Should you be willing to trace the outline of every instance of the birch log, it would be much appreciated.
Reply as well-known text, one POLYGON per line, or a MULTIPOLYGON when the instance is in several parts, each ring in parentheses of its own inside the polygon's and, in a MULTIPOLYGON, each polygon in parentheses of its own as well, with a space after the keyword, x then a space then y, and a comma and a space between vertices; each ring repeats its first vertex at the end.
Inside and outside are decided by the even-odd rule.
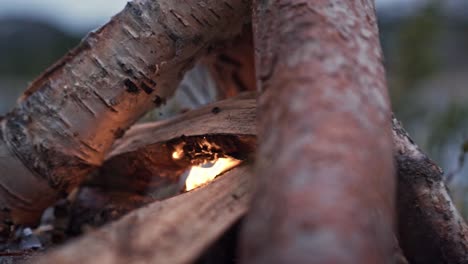
MULTIPOLYGON (((50 68, 31 84, 17 105, 1 122, 2 131, 0 142, 0 208, 3 209, 0 219, 12 224, 35 224, 42 211, 59 196, 75 187, 89 171, 101 164, 106 153, 116 138, 120 137, 126 129, 150 108, 160 106, 174 91, 185 71, 191 67, 196 59, 217 42, 235 36, 249 18, 250 1, 244 0, 219 0, 197 1, 171 0, 136 0, 128 3, 125 9, 104 26, 88 35, 79 46, 50 68)), ((9 230, 10 226, 2 226, 3 231, 9 230)))
POLYGON ((258 188, 251 211, 243 230, 242 253, 242 263, 393 263, 394 239, 394 202, 395 196, 390 113, 373 1, 322 0, 318 1, 259 1, 254 1, 253 25, 256 56, 257 84, 260 89, 258 117, 259 127, 257 165, 258 188))

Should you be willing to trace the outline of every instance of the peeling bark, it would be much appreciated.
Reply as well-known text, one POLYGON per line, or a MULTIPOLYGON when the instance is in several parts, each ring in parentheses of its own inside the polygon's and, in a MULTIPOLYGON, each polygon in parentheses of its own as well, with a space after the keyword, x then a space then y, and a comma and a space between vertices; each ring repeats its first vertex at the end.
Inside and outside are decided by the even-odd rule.
POLYGON ((262 93, 259 98, 259 150, 257 156, 258 191, 243 231, 242 252, 242 263, 394 263, 394 203, 395 195, 390 127, 390 114, 373 1, 324 0, 320 1, 260 1, 254 1, 254 37, 258 86, 262 93))
POLYGON ((240 166, 226 173, 208 185, 181 195, 160 202, 156 202, 133 212, 116 222, 52 252, 44 257, 32 263, 97 263, 101 264, 136 263, 189 263, 197 258, 214 241, 243 215, 247 210, 251 194, 251 170, 249 166, 240 166))
POLYGON ((468 263, 468 227, 464 220, 455 207, 444 183, 442 170, 417 147, 397 120, 393 117, 393 131, 395 154, 398 173, 398 220, 400 245, 411 264, 417 264, 468 263))
POLYGON ((78 47, 50 68, 31 85, 17 105, 2 121, 2 135, 0 142, 2 180, 0 184, 0 208, 4 208, 5 216, 0 219, 10 218, 14 224, 34 224, 43 209, 60 195, 76 186, 90 170, 101 164, 106 153, 116 138, 122 135, 125 130, 150 108, 163 104, 166 98, 172 95, 184 72, 192 66, 195 60, 214 44, 237 34, 248 19, 250 2, 246 0, 214 0, 202 1, 162 0, 157 1, 137 0, 128 3, 124 10, 103 27, 87 36, 78 47))

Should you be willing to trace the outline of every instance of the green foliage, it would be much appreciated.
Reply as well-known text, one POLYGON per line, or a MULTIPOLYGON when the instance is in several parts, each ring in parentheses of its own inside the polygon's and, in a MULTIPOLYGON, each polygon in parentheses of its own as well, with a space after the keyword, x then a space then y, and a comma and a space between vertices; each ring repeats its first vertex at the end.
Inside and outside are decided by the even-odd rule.
MULTIPOLYGON (((459 131, 462 129, 468 115, 468 108, 464 106, 457 104, 452 104, 446 111, 440 114, 435 116, 432 120, 432 132, 430 138, 429 136, 428 145, 430 147, 436 147, 443 144, 453 137, 454 132, 459 131)), ((466 146, 468 149, 468 142, 466 146)))
POLYGON ((34 21, 15 19, 4 19, 0 21, 0 32, 4 32, 0 36, 0 76, 13 76, 27 79, 31 79, 37 76, 45 69, 65 54, 69 50, 79 43, 79 38, 62 31, 55 27, 45 23, 34 21))
POLYGON ((440 34, 441 22, 440 5, 438 1, 432 1, 416 15, 408 18, 401 26, 398 35, 397 46, 398 46, 396 63, 392 67, 396 77, 393 81, 392 86, 394 101, 398 101, 404 94, 406 89, 412 89, 420 81, 435 73, 438 68, 438 59, 436 55, 435 43, 440 34))

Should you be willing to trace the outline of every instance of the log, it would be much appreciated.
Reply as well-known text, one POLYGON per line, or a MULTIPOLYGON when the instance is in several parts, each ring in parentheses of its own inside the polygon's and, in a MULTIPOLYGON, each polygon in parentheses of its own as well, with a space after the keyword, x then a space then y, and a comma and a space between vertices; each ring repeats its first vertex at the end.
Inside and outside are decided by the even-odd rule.
POLYGON ((128 130, 123 138, 115 142, 114 146, 108 155, 107 161, 123 153, 131 152, 141 148, 145 148, 157 142, 168 141, 175 138, 204 135, 217 134, 256 135, 256 127, 251 125, 256 122, 256 102, 254 93, 245 93, 236 97, 213 103, 198 109, 187 112, 172 119, 157 122, 141 124, 135 126, 128 130))
POLYGON ((252 175, 250 166, 242 165, 229 171, 206 186, 194 190, 160 202, 155 202, 145 207, 139 209, 125 216, 116 222, 104 227, 51 252, 33 263, 59 263, 63 264, 82 263, 116 264, 121 263, 190 263, 194 260, 214 241, 219 237, 247 211, 251 193, 251 185, 252 175))
POLYGON ((242 243, 242 263, 392 263, 394 255, 395 181, 392 156, 391 117, 374 6, 371 0, 358 1, 334 0, 307 1, 303 0, 263 1, 254 1, 253 24, 258 89, 262 92, 259 96, 258 115, 259 124, 257 164, 258 189, 244 227, 242 243))
MULTIPOLYGON (((16 106, 1 122, 0 149, 0 179, 0 208, 4 210, 0 216, 2 226, 6 222, 14 224, 36 224, 43 209, 78 185, 90 171, 101 165, 107 152, 115 140, 131 125, 151 108, 161 106, 173 93, 186 71, 191 68, 196 60, 218 43, 237 35, 249 18, 250 1, 244 0, 212 0, 204 1, 164 0, 136 0, 128 3, 124 10, 98 30, 89 34, 79 46, 46 71, 32 83, 16 106)), ((11 229, 8 225, 0 227, 1 231, 11 229)))
POLYGON ((187 112, 171 120, 135 125, 116 144, 113 150, 97 174, 87 181, 81 189, 72 209, 70 228, 71 233, 80 234, 83 225, 99 226, 109 221, 117 219, 126 213, 144 204, 178 194, 181 190, 179 180, 182 173, 199 160, 197 156, 202 150, 196 150, 201 142, 215 144, 216 148, 208 149, 213 155, 233 157, 242 160, 249 160, 256 148, 256 104, 253 94, 245 94, 234 98, 217 102, 198 109, 187 112), (194 148, 194 156, 186 155, 182 158, 176 160, 171 157, 177 145, 184 144, 185 153, 190 154, 189 148, 194 148))
POLYGON ((163 120, 169 118, 186 111, 196 109, 207 104, 235 96, 239 94, 250 90, 255 91, 255 71, 253 61, 253 54, 251 25, 247 24, 243 29, 240 35, 226 41, 219 43, 196 63, 192 69, 185 74, 183 79, 173 97, 161 108, 156 109, 145 116, 141 121, 154 121, 163 120))
MULTIPOLYGON (((243 91, 256 91, 254 71, 253 46, 251 28, 246 27, 241 36, 232 40, 232 42, 237 46, 225 48, 224 52, 219 52, 214 55, 208 56, 209 60, 204 60, 204 63, 211 69, 210 73, 215 82, 218 93, 227 96, 233 96, 243 91)), ((395 263, 402 264, 408 264, 395 235, 394 255, 395 263)), ((224 243, 221 242, 220 244, 216 243, 213 247, 219 250, 219 248, 223 249, 224 243)), ((209 256, 218 256, 210 251, 206 253, 209 256)), ((208 263, 218 263, 219 261, 212 262, 208 259, 208 263)), ((226 236, 231 237, 232 235, 227 234, 226 236)))
MULTIPOLYGON (((242 36, 234 40, 238 46, 228 49, 224 53, 220 53, 216 56, 211 57, 211 60, 208 60, 208 66, 211 70, 211 74, 216 83, 217 88, 220 93, 230 96, 236 95, 243 90, 256 91, 255 80, 251 80, 252 76, 251 77, 253 66, 253 52, 244 52, 247 50, 253 50, 253 44, 250 36, 251 32, 249 30, 245 30, 242 36), (235 75, 244 77, 237 79, 246 80, 242 82, 236 81, 235 75)), ((402 264, 408 264, 395 235, 394 255, 395 263, 402 264)), ((214 247, 221 247, 217 243, 214 247)), ((397 157, 398 153, 395 153, 395 160, 397 157)), ((212 252, 208 252, 209 255, 212 252)))
POLYGON ((411 264, 468 263, 468 226, 454 205, 445 184, 442 170, 425 154, 419 148, 413 141, 397 120, 393 117, 393 133, 395 154, 398 176, 398 191, 397 200, 399 237, 400 245, 411 264))
POLYGON ((219 98, 225 98, 232 97, 242 92, 249 91, 256 91, 256 86, 253 47, 252 31, 251 24, 247 25, 239 36, 231 40, 226 44, 224 48, 210 55, 203 59, 203 63, 209 68, 211 77, 215 81, 219 96, 219 98))

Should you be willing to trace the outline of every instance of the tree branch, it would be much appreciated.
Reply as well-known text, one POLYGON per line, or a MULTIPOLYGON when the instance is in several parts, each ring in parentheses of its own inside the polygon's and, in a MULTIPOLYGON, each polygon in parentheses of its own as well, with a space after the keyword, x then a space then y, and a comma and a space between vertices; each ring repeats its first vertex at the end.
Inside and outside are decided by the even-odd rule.
POLYGON ((393 132, 395 156, 398 172, 398 221, 400 241, 400 245, 411 263, 415 264, 458 263, 468 263, 468 227, 454 205, 444 183, 442 170, 418 148, 397 120, 393 117, 393 132))

